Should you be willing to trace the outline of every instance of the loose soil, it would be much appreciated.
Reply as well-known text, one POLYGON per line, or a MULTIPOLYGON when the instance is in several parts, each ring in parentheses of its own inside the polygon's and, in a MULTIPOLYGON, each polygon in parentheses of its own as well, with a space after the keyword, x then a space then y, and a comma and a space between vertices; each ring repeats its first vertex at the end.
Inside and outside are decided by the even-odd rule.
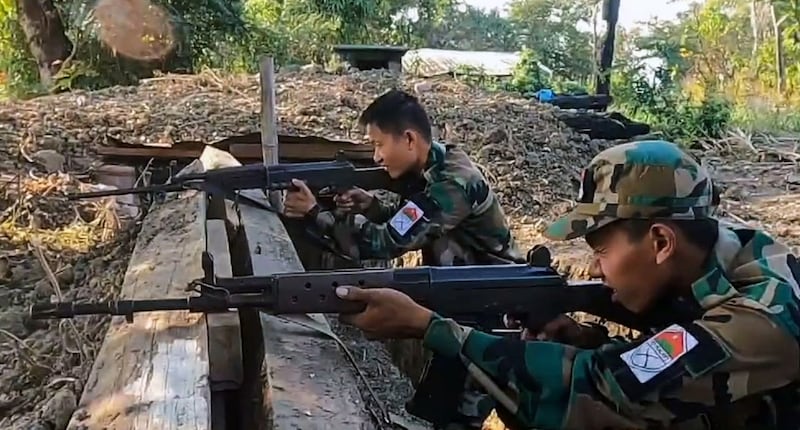
MULTIPOLYGON (((259 100, 258 79, 252 76, 226 77, 210 72, 195 76, 165 76, 147 80, 137 87, 118 87, 95 92, 76 92, 19 103, 0 104, 0 250, 0 427, 6 429, 63 429, 76 403, 108 324, 106 318, 81 318, 59 323, 30 321, 25 315, 31 302, 53 296, 109 298, 118 292, 133 244, 136 225, 113 199, 78 204, 64 200, 64 192, 82 187, 78 180, 89 181, 84 174, 97 164, 96 149, 112 138, 134 143, 172 143, 183 140, 211 141, 233 135, 258 131, 259 100)), ((363 140, 355 119, 372 99, 389 88, 402 87, 416 93, 428 109, 439 138, 462 145, 485 172, 498 194, 522 248, 548 242, 539 235, 546 222, 568 210, 581 167, 601 150, 617 142, 593 140, 572 131, 554 118, 551 107, 501 93, 488 93, 448 79, 406 80, 384 71, 331 76, 312 69, 277 74, 279 133, 363 140)), ((725 217, 763 227, 800 252, 800 171, 795 139, 777 139, 736 133, 719 142, 706 142, 696 151, 710 167, 724 190, 722 212, 725 217)), ((380 343, 368 342, 357 332, 332 323, 349 346, 384 406, 400 417, 412 389, 380 343)), ((559 270, 575 278, 586 277, 587 249, 578 242, 551 245, 559 270)), ((496 421, 487 428, 500 429, 496 421)))

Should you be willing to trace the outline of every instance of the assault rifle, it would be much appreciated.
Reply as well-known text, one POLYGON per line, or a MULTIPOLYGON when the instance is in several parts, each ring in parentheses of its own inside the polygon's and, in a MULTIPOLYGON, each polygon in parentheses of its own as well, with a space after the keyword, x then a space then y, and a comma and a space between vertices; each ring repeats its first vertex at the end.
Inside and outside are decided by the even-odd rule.
POLYGON ((200 173, 190 173, 171 177, 170 183, 125 189, 105 190, 71 194, 67 196, 70 200, 118 195, 172 192, 194 189, 205 191, 211 194, 228 195, 236 191, 245 189, 278 190, 293 189, 292 179, 304 180, 308 186, 316 195, 335 194, 356 187, 373 190, 378 189, 386 190, 406 196, 422 189, 421 180, 405 179, 392 179, 382 167, 357 168, 350 162, 340 158, 334 161, 280 164, 266 166, 258 164, 219 168, 200 173))
POLYGON ((611 291, 600 282, 576 282, 565 280, 550 264, 550 254, 546 247, 536 247, 528 253, 528 263, 524 264, 362 269, 347 269, 276 274, 264 276, 217 277, 213 270, 213 258, 207 251, 202 254, 203 278, 191 281, 188 290, 199 294, 180 298, 121 300, 102 302, 42 302, 31 305, 30 313, 31 319, 59 319, 85 315, 123 315, 130 323, 136 313, 157 311, 180 310, 205 313, 224 312, 230 309, 254 308, 273 315, 316 313, 347 314, 363 311, 366 304, 339 299, 335 294, 335 288, 341 285, 352 285, 364 288, 389 287, 405 293, 416 302, 443 315, 467 324, 474 323, 477 317, 507 313, 521 318, 528 328, 540 327, 562 313, 581 311, 636 329, 674 320, 675 313, 649 314, 646 321, 611 300, 611 291))
MULTIPOLYGON (((130 323, 135 313, 153 311, 186 310, 193 312, 221 312, 233 308, 254 308, 272 314, 330 313, 347 314, 362 311, 365 304, 339 299, 333 290, 340 285, 353 285, 361 287, 389 287, 403 292, 419 303, 438 313, 467 325, 474 325, 484 318, 506 313, 512 314, 529 328, 536 330, 562 313, 583 311, 641 331, 689 318, 687 313, 668 307, 659 312, 649 312, 646 317, 634 314, 611 300, 611 291, 600 282, 568 282, 550 266, 550 252, 541 245, 528 252, 528 264, 382 269, 352 269, 332 271, 320 271, 226 278, 214 276, 212 255, 204 252, 202 262, 204 277, 191 282, 189 286, 200 294, 188 297, 142 300, 122 300, 99 303, 35 303, 30 310, 31 319, 54 319, 96 314, 124 315, 130 323)), ((409 413, 432 423, 438 427, 458 419, 458 405, 467 372, 461 361, 434 356, 427 366, 412 398, 405 406, 409 413)))

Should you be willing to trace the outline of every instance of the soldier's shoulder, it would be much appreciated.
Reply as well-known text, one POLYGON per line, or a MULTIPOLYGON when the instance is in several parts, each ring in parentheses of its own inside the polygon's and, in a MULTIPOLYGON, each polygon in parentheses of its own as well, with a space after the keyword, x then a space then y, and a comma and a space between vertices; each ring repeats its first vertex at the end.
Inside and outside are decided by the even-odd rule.
POLYGON ((728 300, 741 307, 759 310, 767 315, 794 335, 800 335, 800 302, 796 296, 800 288, 800 263, 789 247, 775 238, 766 231, 748 226, 725 223, 721 223, 719 240, 715 249, 716 257, 725 275, 715 279, 718 284, 729 284, 739 293, 728 300))
POLYGON ((719 220, 719 238, 715 251, 719 260, 729 260, 725 266, 733 269, 737 266, 754 261, 763 261, 763 264, 773 264, 776 256, 785 256, 790 259, 796 257, 788 246, 765 230, 725 220, 719 220))
POLYGON ((485 177, 478 167, 464 150, 458 145, 450 143, 444 145, 446 149, 443 161, 436 173, 437 179, 442 180, 453 181, 465 187, 473 184, 486 182, 485 177))

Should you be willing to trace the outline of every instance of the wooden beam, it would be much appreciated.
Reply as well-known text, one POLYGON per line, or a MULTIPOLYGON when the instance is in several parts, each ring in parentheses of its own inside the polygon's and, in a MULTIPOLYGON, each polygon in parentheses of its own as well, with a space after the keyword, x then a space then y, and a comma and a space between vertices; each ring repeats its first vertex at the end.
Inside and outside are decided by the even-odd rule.
MULTIPOLYGON (((68 429, 151 430, 173 428, 178 429, 207 430, 211 429, 208 348, 204 314, 181 311, 138 313, 132 323, 126 323, 123 317, 113 317, 106 337, 95 361, 76 412, 72 416, 68 429)), ((194 191, 187 191, 153 207, 144 220, 122 287, 121 297, 140 299, 186 296, 185 288, 190 281, 202 276, 201 255, 203 248, 203 217, 198 215, 203 195, 194 191)))
MULTIPOLYGON (((210 376, 212 391, 235 390, 241 386, 243 374, 242 363, 242 345, 239 315, 237 311, 229 311, 221 313, 210 313, 206 315, 208 335, 210 376)), ((225 219, 206 219, 206 248, 213 258, 215 275, 222 277, 229 277, 233 276, 228 236, 225 219)))
MULTIPOLYGON (((354 372, 344 370, 351 366, 334 341, 320 336, 319 331, 330 332, 330 327, 324 316, 319 314, 294 317, 306 325, 316 326, 319 330, 307 328, 282 318, 261 314, 260 320, 264 345, 265 360, 262 373, 268 376, 263 394, 264 406, 269 413, 273 429, 351 429, 376 427, 364 406, 354 372)), ((262 276, 304 270, 291 239, 278 216, 272 212, 242 205, 240 209, 240 221, 246 236, 253 274, 262 276)))

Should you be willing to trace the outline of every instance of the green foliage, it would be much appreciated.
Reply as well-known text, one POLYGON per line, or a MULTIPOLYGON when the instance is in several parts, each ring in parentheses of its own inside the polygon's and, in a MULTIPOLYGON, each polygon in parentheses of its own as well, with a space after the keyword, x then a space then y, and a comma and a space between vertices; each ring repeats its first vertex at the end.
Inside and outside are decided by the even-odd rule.
POLYGON ((728 125, 764 131, 800 131, 800 103, 800 49, 800 0, 779 0, 759 3, 754 17, 749 2, 730 0, 710 0, 694 4, 674 22, 652 22, 648 24, 649 35, 645 37, 623 32, 617 47, 616 71, 612 80, 612 90, 617 106, 639 119, 650 122, 657 130, 684 140, 700 137, 718 135, 728 125), (780 91, 776 48, 778 40, 782 44, 785 67, 785 83, 780 91), (652 79, 644 79, 644 61, 659 66, 652 79), (780 23, 781 37, 777 39, 771 15, 771 5, 775 6, 775 14, 780 23))
POLYGON ((662 68, 656 69, 654 78, 650 82, 643 74, 642 66, 638 65, 623 70, 612 77, 612 88, 620 88, 621 92, 615 94, 617 107, 635 119, 649 124, 668 139, 683 143, 688 143, 695 138, 716 138, 721 136, 730 123, 732 115, 732 105, 725 99, 712 95, 698 102, 690 100, 672 80, 668 69, 662 68))
POLYGON ((25 37, 19 22, 13 0, 0 0, 0 97, 4 94, 15 97, 23 96, 42 91, 38 84, 38 71, 36 63, 27 52, 25 37))
POLYGON ((511 80, 505 89, 518 92, 528 97, 532 97, 535 92, 549 87, 549 82, 539 66, 539 58, 538 54, 528 48, 521 50, 520 59, 513 70, 511 80))
POLYGON ((597 0, 516 0, 511 3, 509 16, 520 36, 523 46, 535 51, 543 64, 552 69, 555 75, 568 79, 577 80, 585 79, 593 74, 595 56, 592 50, 592 34, 580 29, 581 25, 588 26, 591 22, 593 6, 597 4, 597 0))

